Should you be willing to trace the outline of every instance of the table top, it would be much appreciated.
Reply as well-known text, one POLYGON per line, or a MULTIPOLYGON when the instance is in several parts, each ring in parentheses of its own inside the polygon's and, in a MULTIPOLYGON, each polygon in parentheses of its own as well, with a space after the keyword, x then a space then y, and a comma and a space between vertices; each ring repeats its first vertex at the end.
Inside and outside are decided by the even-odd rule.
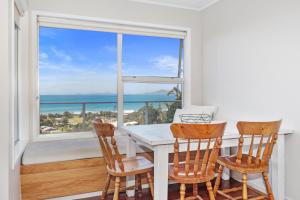
MULTIPOLYGON (((123 126, 119 128, 121 132, 126 134, 151 146, 173 144, 175 140, 170 129, 170 124, 154 124, 150 125, 143 125, 127 126, 123 126)), ((230 139, 235 139, 239 138, 239 134, 237 129, 236 126, 236 122, 227 122, 226 128, 224 133, 223 140, 230 139)), ((293 130, 281 129, 279 132, 280 135, 285 135, 293 133, 293 130)))

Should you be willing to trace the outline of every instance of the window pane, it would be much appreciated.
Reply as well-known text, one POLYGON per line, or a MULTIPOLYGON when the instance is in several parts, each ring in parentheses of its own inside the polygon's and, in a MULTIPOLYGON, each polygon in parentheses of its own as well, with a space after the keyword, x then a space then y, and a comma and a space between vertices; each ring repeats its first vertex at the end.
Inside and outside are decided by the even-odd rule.
POLYGON ((182 103, 182 94, 181 85, 167 84, 155 84, 133 83, 128 83, 124 85, 124 125, 148 124, 167 123, 172 122, 174 114, 176 109, 181 107, 182 103))
POLYGON ((89 131, 93 129, 91 122, 96 116, 102 117, 105 121, 116 124, 116 88, 117 76, 116 61, 117 37, 116 33, 56 28, 40 27, 39 38, 39 65, 40 107, 40 133, 44 134, 51 133, 76 132, 89 131))
POLYGON ((183 62, 179 55, 184 51, 180 51, 180 44, 182 40, 174 38, 168 38, 156 37, 133 35, 123 35, 123 76, 149 76, 172 77, 182 77, 182 70, 180 70, 183 62))

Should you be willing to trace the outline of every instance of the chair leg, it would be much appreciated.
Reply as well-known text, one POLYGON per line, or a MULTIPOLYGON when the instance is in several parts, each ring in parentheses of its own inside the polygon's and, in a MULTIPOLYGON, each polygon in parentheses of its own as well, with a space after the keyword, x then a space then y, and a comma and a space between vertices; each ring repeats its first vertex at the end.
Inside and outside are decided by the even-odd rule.
POLYGON ((269 174, 265 172, 261 173, 263 174, 263 176, 265 184, 269 199, 272 200, 274 200, 274 196, 272 190, 269 180, 268 175, 269 174))
POLYGON ((184 200, 185 198, 185 192, 186 188, 185 184, 181 184, 180 189, 180 200, 184 200))
POLYGON ((115 189, 114 193, 113 200, 118 200, 119 199, 119 195, 120 181, 120 177, 116 177, 115 182, 115 189))
POLYGON ((248 199, 247 190, 247 174, 243 174, 242 177, 242 198, 243 200, 247 200, 248 199))
POLYGON ((221 164, 218 169, 218 175, 215 182, 214 189, 213 188, 214 195, 216 195, 220 185, 222 175, 223 171, 223 167, 221 164))
POLYGON ((101 200, 105 200, 110 183, 111 177, 111 176, 112 175, 108 174, 106 182, 105 187, 103 191, 101 196, 101 200))
POLYGON ((147 178, 150 190, 152 198, 154 198, 154 188, 153 183, 152 176, 150 172, 147 173, 147 178))
POLYGON ((141 197, 142 195, 142 188, 141 175, 136 175, 136 189, 138 193, 138 197, 141 197))
POLYGON ((207 192, 208 190, 210 200, 215 200, 215 195, 214 195, 212 186, 210 181, 208 181, 207 183, 206 181, 207 192))

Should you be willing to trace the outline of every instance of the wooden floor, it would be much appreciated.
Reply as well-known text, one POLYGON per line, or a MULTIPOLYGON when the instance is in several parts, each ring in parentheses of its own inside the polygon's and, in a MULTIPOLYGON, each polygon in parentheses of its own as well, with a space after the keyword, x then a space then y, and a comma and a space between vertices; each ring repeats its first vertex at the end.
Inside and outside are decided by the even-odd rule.
MULTIPOLYGON (((151 200, 150 194, 148 189, 144 189, 142 197, 138 197, 138 195, 137 194, 135 198, 126 198, 126 194, 121 192, 120 196, 120 200, 134 200, 132 199, 141 200, 151 200)), ((169 186, 169 192, 168 196, 170 200, 178 199, 179 197, 179 186, 178 184, 174 184, 169 186)), ((220 188, 224 189, 234 187, 241 186, 241 184, 240 183, 236 181, 231 179, 230 181, 222 181, 220 188)), ((199 184, 199 192, 201 197, 205 200, 209 200, 208 195, 206 191, 206 187, 202 184, 199 184)), ((248 189, 248 195, 251 195, 251 197, 254 197, 259 194, 259 192, 253 189, 248 189)), ((188 196, 192 194, 192 190, 191 186, 187 186, 187 195, 185 196, 188 196)), ((231 193, 232 196, 235 197, 241 196, 241 190, 237 192, 231 193)), ((80 200, 99 200, 99 197, 91 197, 89 198, 85 198, 80 200)), ((215 200, 220 200, 227 199, 218 195, 215 200)), ((107 200, 112 200, 112 194, 108 196, 107 200)))

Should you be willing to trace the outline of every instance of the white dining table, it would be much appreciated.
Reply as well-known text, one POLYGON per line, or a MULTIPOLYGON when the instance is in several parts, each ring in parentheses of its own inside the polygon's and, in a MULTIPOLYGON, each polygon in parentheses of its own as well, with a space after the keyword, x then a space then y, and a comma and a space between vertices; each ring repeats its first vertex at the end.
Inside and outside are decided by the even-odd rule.
MULTIPOLYGON (((143 146, 153 151, 154 153, 154 200, 168 200, 168 157, 170 153, 173 153, 174 138, 170 129, 170 124, 156 124, 152 125, 123 126, 119 128, 120 132, 128 136, 127 151, 127 157, 136 156, 136 149, 137 145, 143 146)), ((285 177, 284 172, 285 144, 284 140, 286 135, 293 133, 293 131, 289 130, 281 129, 278 136, 277 143, 273 151, 270 167, 270 178, 273 191, 276 199, 280 200, 284 199, 285 189, 284 185, 285 181, 284 182, 285 177)), ((227 123, 223 138, 222 146, 223 152, 222 150, 223 155, 230 154, 230 147, 237 147, 238 143, 239 135, 238 131, 236 127, 236 122, 232 121, 227 123)), ((130 186, 134 185, 134 177, 129 177, 127 180, 127 185, 130 186)), ((180 146, 180 151, 185 151, 187 146, 183 142, 180 146)), ((225 175, 221 178, 225 179, 229 179, 230 177, 229 171, 226 171, 225 175)), ((250 144, 250 138, 246 138, 244 142, 245 145, 250 144)), ((127 195, 132 196, 135 191, 128 191, 127 195)), ((191 149, 196 149, 196 144, 191 146, 191 149)), ((204 142, 201 147, 204 149, 206 145, 204 142)), ((260 142, 255 140, 254 143, 258 144, 260 142)))

